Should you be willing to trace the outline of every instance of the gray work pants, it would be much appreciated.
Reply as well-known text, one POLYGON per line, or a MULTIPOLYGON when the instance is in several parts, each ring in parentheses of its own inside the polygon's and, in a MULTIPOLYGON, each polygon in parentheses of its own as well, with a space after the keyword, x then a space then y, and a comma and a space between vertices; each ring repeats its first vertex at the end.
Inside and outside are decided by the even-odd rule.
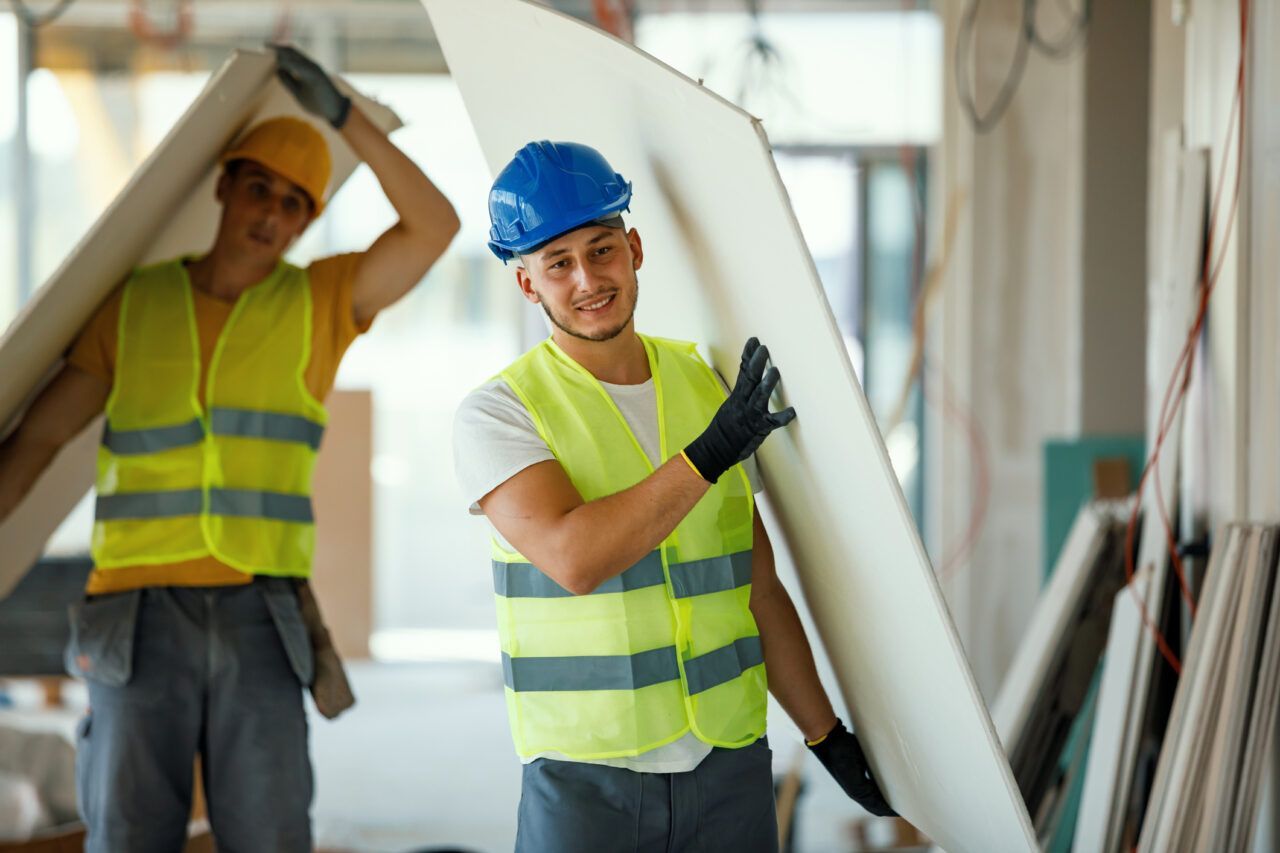
POLYGON ((87 679, 90 710, 79 726, 77 741, 77 785, 88 853, 170 853, 184 846, 193 792, 193 761, 200 754, 209 821, 220 853, 312 850, 309 811, 313 788, 302 687, 312 679, 312 654, 291 581, 265 578, 244 586, 204 588, 155 587, 89 598, 71 607, 72 636, 67 655, 68 670, 87 679))
POLYGON ((737 750, 716 748, 692 771, 684 773, 643 773, 593 764, 543 759, 524 765, 516 847, 517 853, 716 853, 775 853, 778 849, 778 833, 773 792, 771 752, 764 737, 752 745, 737 750))

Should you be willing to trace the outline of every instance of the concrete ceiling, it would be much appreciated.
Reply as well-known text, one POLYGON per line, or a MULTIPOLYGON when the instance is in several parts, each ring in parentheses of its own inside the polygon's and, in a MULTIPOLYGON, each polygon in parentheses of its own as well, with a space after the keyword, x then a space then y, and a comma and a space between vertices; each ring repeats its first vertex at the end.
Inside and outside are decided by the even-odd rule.
MULTIPOLYGON (((132 72, 144 69, 217 67, 232 47, 259 48, 266 41, 284 37, 312 51, 328 65, 369 73, 435 73, 447 71, 425 11, 418 0, 281 0, 267 3, 248 0, 187 0, 190 27, 181 39, 172 38, 182 0, 75 0, 57 20, 37 31, 35 64, 47 67, 88 67, 101 72, 132 72), (147 14, 141 26, 133 13, 138 7, 147 14)), ((637 14, 741 12, 756 4, 765 12, 865 12, 880 9, 902 10, 903 0, 719 0, 631 0, 637 14)), ((548 0, 547 4, 586 20, 595 20, 592 0, 548 0)), ((54 5, 52 0, 24 0, 36 15, 54 5)))

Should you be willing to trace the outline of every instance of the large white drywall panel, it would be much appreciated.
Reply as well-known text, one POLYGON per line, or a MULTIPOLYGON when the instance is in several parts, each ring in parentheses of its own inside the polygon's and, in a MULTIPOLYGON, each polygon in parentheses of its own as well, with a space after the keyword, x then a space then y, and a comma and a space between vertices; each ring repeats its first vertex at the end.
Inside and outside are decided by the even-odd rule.
MULTIPOLYGON (((214 196, 219 156, 239 133, 261 120, 280 115, 304 116, 300 107, 275 76, 274 54, 237 51, 211 78, 205 88, 57 270, 26 305, 0 340, 0 434, 4 433, 53 372, 77 333, 97 307, 136 265, 206 249, 213 241, 220 209, 214 196)), ((90 430, 64 450, 0 529, 0 597, 4 596, 36 560, 48 538, 88 489, 95 477, 90 430)), ((340 187, 359 161, 337 132, 313 122, 327 138, 334 163, 330 188, 340 187)), ((388 132, 401 124, 392 111, 361 96, 339 81, 374 123, 388 132)))
POLYGON ((754 334, 767 343, 783 375, 781 402, 797 406, 799 420, 764 443, 760 458, 787 545, 798 566, 806 599, 874 767, 895 808, 948 850, 998 853, 1035 849, 1031 825, 907 508, 871 413, 856 379, 757 120, 644 53, 571 18, 522 0, 424 0, 453 76, 460 88, 487 159, 495 174, 524 143, 536 139, 573 140, 597 146, 635 186, 632 221, 647 242, 637 325, 645 332, 703 340, 719 370, 732 382, 743 340, 754 334))

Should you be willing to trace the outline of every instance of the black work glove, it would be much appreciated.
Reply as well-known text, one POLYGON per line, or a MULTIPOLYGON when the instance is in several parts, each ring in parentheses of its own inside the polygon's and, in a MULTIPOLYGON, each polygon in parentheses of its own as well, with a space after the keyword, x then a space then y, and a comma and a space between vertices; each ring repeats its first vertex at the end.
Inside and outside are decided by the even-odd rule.
POLYGON ((769 398, 780 377, 777 368, 764 369, 769 356, 767 347, 760 344, 757 338, 753 337, 747 341, 742 354, 741 368, 734 387, 705 430, 684 449, 685 455, 702 477, 713 484, 731 467, 749 457, 772 431, 791 422, 796 416, 793 406, 774 414, 769 411, 769 398))
POLYGON ((336 129, 340 129, 346 121, 351 107, 351 99, 341 93, 324 70, 316 63, 296 48, 287 45, 273 44, 277 60, 277 76, 306 110, 326 120, 336 129))
POLYGON ((836 725, 826 737, 809 748, 843 789, 847 795, 872 814, 878 816, 897 816, 882 794, 870 770, 856 735, 846 729, 838 719, 836 725))

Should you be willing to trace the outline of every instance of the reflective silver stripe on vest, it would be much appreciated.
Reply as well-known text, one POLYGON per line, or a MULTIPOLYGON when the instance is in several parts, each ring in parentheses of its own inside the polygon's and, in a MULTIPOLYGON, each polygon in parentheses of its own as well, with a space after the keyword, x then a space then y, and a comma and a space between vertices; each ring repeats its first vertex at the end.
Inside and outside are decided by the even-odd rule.
POLYGON ((97 496, 95 511, 97 521, 158 518, 201 514, 203 500, 201 489, 126 493, 97 496))
POLYGON ((264 411, 215 407, 211 412, 211 427, 213 434, 256 438, 305 444, 315 451, 319 448, 325 426, 302 416, 264 411))
MULTIPOLYGON (((684 598, 728 590, 747 585, 751 579, 751 551, 670 565, 670 570, 675 597, 684 598)), ((510 563, 494 560, 491 564, 496 595, 511 598, 547 598, 568 597, 573 595, 530 563, 510 563)), ((616 593, 665 584, 659 551, 654 551, 620 574, 604 582, 590 594, 616 593)))
POLYGON ((130 430, 114 430, 109 423, 105 426, 101 444, 115 455, 140 455, 160 452, 171 449, 196 444, 203 440, 205 433, 200 419, 194 419, 186 423, 172 426, 130 430))
MULTIPOLYGON (((512 598, 546 598, 569 597, 574 595, 530 563, 506 563, 496 560, 491 564, 496 595, 512 598)), ((591 594, 615 593, 665 584, 660 554, 654 551, 620 574, 608 579, 595 589, 591 594)))
MULTIPOLYGON (((97 521, 160 518, 200 514, 202 510, 202 492, 198 489, 168 491, 124 493, 97 497, 95 510, 97 521)), ((245 490, 210 489, 210 513, 216 515, 260 518, 307 523, 313 520, 311 502, 309 496, 245 490)))
POLYGON ((685 673, 690 695, 694 695, 734 679, 750 668, 764 662, 762 648, 759 635, 740 639, 729 645, 685 661, 685 673))
POLYGON ((747 585, 751 582, 752 552, 748 550, 728 555, 670 565, 670 572, 675 598, 684 598, 724 591, 747 585))
POLYGON ((309 523, 313 521, 311 500, 310 496, 259 491, 223 489, 210 489, 210 514, 217 515, 251 517, 296 522, 309 523))
POLYGON ((679 671, 675 647, 664 647, 631 655, 605 656, 523 657, 513 658, 503 652, 504 682, 514 692, 560 691, 632 690, 679 679, 679 671))

